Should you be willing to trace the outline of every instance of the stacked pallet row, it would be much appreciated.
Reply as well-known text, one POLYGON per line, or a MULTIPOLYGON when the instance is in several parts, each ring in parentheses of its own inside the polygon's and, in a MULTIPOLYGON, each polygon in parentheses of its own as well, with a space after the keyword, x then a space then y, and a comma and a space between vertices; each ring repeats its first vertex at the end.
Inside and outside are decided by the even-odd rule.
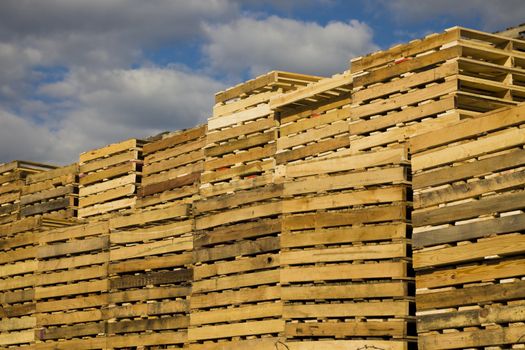
POLYGON ((148 210, 114 217, 110 221, 111 234, 110 239, 111 246, 109 271, 109 303, 106 311, 107 325, 107 349, 155 349, 182 348, 187 341, 187 330, 189 323, 189 297, 191 290, 192 272, 191 268, 193 240, 191 234, 193 226, 193 219, 189 218, 189 205, 173 204, 165 208, 148 210))
POLYGON ((494 348, 523 348, 525 343, 525 158, 525 104, 516 107, 497 110, 434 132, 411 139, 414 200, 413 224, 414 228, 414 266, 416 274, 419 345, 421 349, 494 348))
POLYGON ((338 150, 346 149, 350 146, 348 123, 350 119, 351 89, 352 78, 348 71, 343 74, 338 75, 315 82, 307 86, 291 92, 273 97, 270 102, 270 107, 278 113, 279 124, 279 138, 277 142, 277 152, 275 156, 277 165, 332 154, 338 150))
POLYGON ((409 245, 408 200, 408 154, 405 148, 387 150, 316 160, 287 165, 285 171, 282 231, 280 256, 282 295, 284 306, 283 316, 286 321, 285 333, 289 346, 294 349, 374 348, 407 349, 416 340, 413 336, 413 298, 411 294, 411 281, 409 245))
POLYGON ((130 139, 116 144, 112 144, 102 148, 82 153, 79 158, 80 173, 79 178, 79 201, 78 218, 84 218, 98 216, 107 218, 106 214, 135 207, 137 188, 141 180, 142 160, 142 151, 143 141, 136 139, 130 139))
POLYGON ((159 140, 146 143, 143 148, 144 165, 142 171, 142 178, 137 207, 142 208, 159 206, 169 202, 189 203, 198 198, 201 174, 203 170, 206 125, 202 125, 194 128, 166 135, 159 140))
POLYGON ((77 163, 72 165, 58 168, 34 174, 28 175, 22 190, 20 203, 21 207, 20 213, 21 217, 38 216, 60 219, 68 219, 76 217, 76 212, 78 188, 78 175, 79 171, 77 163))
POLYGON ((514 105, 523 100, 525 91, 523 84, 525 76, 525 65, 524 42, 457 27, 454 27, 441 34, 434 34, 420 40, 352 60, 351 65, 354 89, 352 100, 351 148, 356 151, 371 149, 405 141, 409 136, 441 128, 460 119, 505 106, 514 105))
POLYGON ((22 189, 25 184, 25 179, 29 174, 33 174, 55 168, 53 166, 37 163, 22 161, 13 161, 5 164, 0 164, 0 224, 12 222, 20 218, 20 200, 22 189))
POLYGON ((107 221, 103 221, 52 230, 39 237, 37 273, 35 277, 36 327, 37 343, 35 348, 44 350, 59 349, 105 349, 106 345, 105 333, 106 329, 104 309, 107 304, 108 296, 109 229, 107 221))
POLYGON ((34 217, 19 220, 9 224, 0 225, 0 348, 16 348, 35 344, 35 329, 37 325, 35 296, 36 274, 38 267, 37 259, 39 238, 47 233, 47 229, 67 225, 67 222, 34 217))
POLYGON ((189 340, 191 350, 234 349, 264 349, 275 348, 284 330, 279 282, 279 244, 282 186, 274 183, 277 122, 267 100, 282 91, 288 74, 273 72, 264 76, 216 95, 218 103, 214 109, 214 117, 209 120, 206 151, 205 171, 202 177, 201 195, 205 198, 194 203, 195 226, 194 239, 194 281, 192 290, 189 340), (225 105, 225 98, 232 100, 225 105))

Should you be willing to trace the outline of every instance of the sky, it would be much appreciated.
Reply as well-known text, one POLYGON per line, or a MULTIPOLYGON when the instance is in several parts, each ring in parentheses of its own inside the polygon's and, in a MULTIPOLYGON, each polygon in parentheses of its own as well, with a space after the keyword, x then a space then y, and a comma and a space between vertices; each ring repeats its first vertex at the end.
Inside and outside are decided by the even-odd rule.
POLYGON ((163 132, 187 128, 204 123, 211 114, 214 94, 238 83, 273 70, 328 76, 347 70, 351 58, 388 48, 456 25, 492 32, 525 22, 525 0, 294 0, 0 0, 0 163, 18 159, 62 165, 77 161, 81 152, 130 138, 143 138, 163 132))

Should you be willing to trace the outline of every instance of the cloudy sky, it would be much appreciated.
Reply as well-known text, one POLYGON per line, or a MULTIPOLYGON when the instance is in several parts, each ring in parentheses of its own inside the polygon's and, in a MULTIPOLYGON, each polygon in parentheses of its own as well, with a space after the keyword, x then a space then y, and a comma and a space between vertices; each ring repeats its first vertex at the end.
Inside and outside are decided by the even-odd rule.
POLYGON ((147 0, 0 0, 0 162, 18 159, 64 164, 76 161, 80 152, 131 137, 145 137, 165 131, 191 127, 205 121, 211 112, 214 93, 239 82, 271 70, 281 70, 320 75, 330 75, 347 69, 350 58, 388 47, 457 25, 488 31, 500 30, 525 21, 525 0, 288 0, 147 0))

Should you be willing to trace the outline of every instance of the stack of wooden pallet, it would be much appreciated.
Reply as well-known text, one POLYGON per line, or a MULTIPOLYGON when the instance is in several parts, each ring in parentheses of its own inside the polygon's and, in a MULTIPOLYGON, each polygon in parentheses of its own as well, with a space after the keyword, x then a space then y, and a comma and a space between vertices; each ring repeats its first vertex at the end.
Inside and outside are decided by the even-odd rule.
POLYGON ((351 111, 353 123, 349 126, 352 135, 351 148, 355 150, 364 150, 405 141, 409 136, 441 128, 460 119, 505 106, 514 105, 523 100, 525 93, 523 82, 525 78, 523 46, 525 42, 462 28, 454 27, 441 34, 434 34, 420 40, 352 60, 351 65, 354 89, 352 96, 353 107, 351 111))
POLYGON ((80 173, 79 186, 79 201, 78 218, 84 218, 103 215, 112 212, 133 208, 136 201, 136 191, 139 184, 142 167, 142 151, 143 141, 136 139, 130 139, 116 144, 112 144, 102 148, 82 153, 79 158, 80 173))
POLYGON ((60 220, 53 220, 34 217, 19 220, 9 224, 0 225, 0 285, 1 289, 0 298, 0 348, 16 347, 35 344, 35 328, 37 327, 35 295, 36 275, 38 264, 37 260, 39 239, 46 234, 48 229, 59 226, 67 225, 67 222, 60 220))
POLYGON ((413 301, 410 295, 410 275, 408 207, 408 153, 404 147, 354 155, 315 160, 286 166, 285 174, 281 247, 281 279, 287 340, 297 349, 331 349, 335 346, 354 348, 406 349, 411 341, 416 340, 411 335, 413 301))
POLYGON ((273 97, 270 101, 270 108, 278 113, 279 127, 279 138, 277 142, 277 152, 275 156, 277 164, 284 164, 292 162, 330 154, 349 147, 349 136, 348 123, 350 119, 351 85, 352 78, 348 72, 312 83, 307 86, 291 92, 273 97))
POLYGON ((525 149, 525 104, 517 107, 491 112, 472 120, 468 120, 434 132, 411 139, 414 198, 413 222, 414 226, 414 268, 418 270, 416 276, 419 343, 420 349, 493 348, 522 348, 525 343, 525 213, 525 149))
POLYGON ((110 292, 107 316, 108 348, 142 349, 181 348, 187 341, 187 330, 189 322, 189 297, 191 290, 192 272, 190 268, 192 257, 192 236, 193 220, 188 218, 190 206, 174 204, 168 207, 119 216, 110 219, 111 243, 109 272, 110 278, 109 284, 110 292))
POLYGON ((108 292, 107 266, 109 259, 109 230, 107 222, 103 221, 52 230, 39 237, 38 258, 38 267, 35 284, 37 349, 105 349, 105 318, 103 310, 107 304, 108 292))
POLYGON ((28 175, 22 190, 20 203, 21 207, 20 213, 21 217, 36 216, 41 216, 60 219, 68 219, 76 217, 76 212, 78 184, 78 164, 72 164, 72 165, 34 174, 28 175))
POLYGON ((0 165, 0 224, 11 222, 20 218, 20 199, 23 187, 25 183, 25 179, 28 175, 55 168, 53 166, 32 162, 20 161, 14 161, 0 165))
POLYGON ((159 140, 145 144, 143 148, 144 164, 142 171, 142 178, 137 207, 141 208, 158 206, 164 203, 176 201, 180 203, 191 202, 197 198, 199 193, 200 177, 203 170, 206 124, 190 129, 165 135, 159 140))
POLYGON ((213 117, 208 120, 208 128, 205 153, 206 157, 202 179, 201 193, 204 197, 208 197, 269 184, 273 182, 278 124, 274 112, 269 105, 270 98, 283 92, 294 90, 320 78, 283 72, 270 72, 268 74, 216 94, 216 104, 213 111, 213 117))

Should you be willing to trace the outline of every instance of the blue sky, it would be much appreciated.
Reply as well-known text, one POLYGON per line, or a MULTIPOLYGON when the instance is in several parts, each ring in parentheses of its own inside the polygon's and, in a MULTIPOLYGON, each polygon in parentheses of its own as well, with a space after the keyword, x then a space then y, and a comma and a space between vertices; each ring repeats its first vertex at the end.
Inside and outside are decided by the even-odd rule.
POLYGON ((147 137, 161 132, 190 127, 205 122, 211 111, 214 93, 239 82, 271 70, 282 70, 328 76, 348 69, 349 59, 458 25, 488 31, 498 30, 525 22, 525 0, 464 0, 460 1, 402 0, 295 0, 289 1, 255 0, 1 0, 0 5, 0 162, 21 159, 64 164, 76 161, 80 152, 132 137, 147 137))

